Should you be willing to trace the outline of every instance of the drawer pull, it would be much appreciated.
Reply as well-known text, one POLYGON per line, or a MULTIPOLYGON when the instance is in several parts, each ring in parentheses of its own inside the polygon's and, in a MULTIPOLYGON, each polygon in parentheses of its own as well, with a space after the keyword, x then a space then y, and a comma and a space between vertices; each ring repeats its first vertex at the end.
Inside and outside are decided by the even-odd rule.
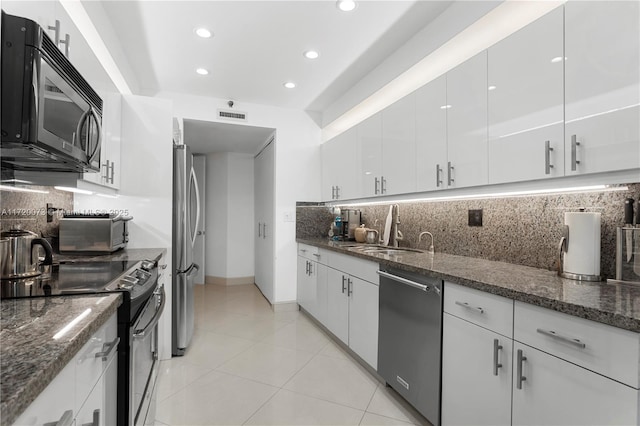
POLYGON ((494 346, 493 359, 494 363, 493 368, 493 372, 494 376, 498 376, 498 369, 503 367, 502 366, 501 362, 500 364, 499 361, 498 352, 503 349, 503 346, 499 344, 499 340, 498 339, 494 339, 494 343, 493 348, 494 346))
POLYGON ((474 311, 478 312, 481 314, 485 313, 484 312, 484 309, 480 307, 473 307, 471 306, 466 302, 455 301, 455 304, 471 310, 474 311))
POLYGON ((586 344, 577 339, 572 338, 561 335, 552 330, 546 330, 538 328, 536 332, 552 338, 575 346, 581 349, 586 349, 586 344))
POLYGON ((313 253, 313 257, 314 256, 319 258, 321 255, 317 253, 313 253))
POLYGON ((111 342, 103 344, 103 351, 95 354, 95 358, 102 358, 102 361, 107 361, 112 352, 116 349, 120 341, 119 337, 116 338, 116 339, 111 342))
POLYGON ((518 390, 522 389, 522 381, 526 381, 526 377, 522 375, 522 372, 523 362, 527 360, 527 359, 524 355, 523 357, 523 352, 520 348, 517 351, 517 384, 516 386, 518 390))

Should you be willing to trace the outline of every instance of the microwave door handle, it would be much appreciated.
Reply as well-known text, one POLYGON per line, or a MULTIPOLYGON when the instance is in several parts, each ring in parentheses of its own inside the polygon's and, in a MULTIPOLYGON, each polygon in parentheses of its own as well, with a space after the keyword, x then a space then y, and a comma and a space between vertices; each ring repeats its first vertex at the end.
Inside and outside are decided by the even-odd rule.
MULTIPOLYGON (((75 137, 72 138, 72 145, 76 146, 76 138, 79 142, 79 146, 86 152, 86 148, 83 147, 83 144, 81 140, 80 141, 81 135, 81 130, 90 113, 91 113, 91 108, 90 108, 82 114, 79 120, 76 128, 75 137)), ((87 147, 88 145, 88 140, 87 142, 87 147)))
MULTIPOLYGON (((91 108, 87 119, 93 115, 97 129, 97 138, 96 145, 93 152, 89 156, 89 163, 92 163, 99 155, 101 150, 101 146, 102 130, 99 118, 94 108, 91 108)), ((89 131, 87 137, 90 138, 90 133, 89 131)), ((87 141, 87 149, 89 145, 89 141, 87 141)))

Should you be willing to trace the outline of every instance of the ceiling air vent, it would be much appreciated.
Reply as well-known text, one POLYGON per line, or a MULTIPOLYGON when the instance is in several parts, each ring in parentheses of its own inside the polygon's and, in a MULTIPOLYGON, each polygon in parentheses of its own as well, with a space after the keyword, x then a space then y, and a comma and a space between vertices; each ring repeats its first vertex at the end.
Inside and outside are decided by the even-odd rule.
POLYGON ((222 119, 232 120, 237 121, 247 121, 247 113, 243 112, 240 112, 232 110, 223 110, 219 109, 218 112, 218 117, 222 119))

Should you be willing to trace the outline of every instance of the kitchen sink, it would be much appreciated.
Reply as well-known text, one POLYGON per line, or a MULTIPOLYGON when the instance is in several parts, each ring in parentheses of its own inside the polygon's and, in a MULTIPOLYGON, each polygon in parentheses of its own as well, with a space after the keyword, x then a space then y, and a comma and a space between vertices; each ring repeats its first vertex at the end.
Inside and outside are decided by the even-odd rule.
POLYGON ((368 245, 361 245, 357 246, 351 246, 346 248, 349 250, 367 254, 374 254, 397 255, 409 253, 423 253, 423 251, 418 249, 395 247, 382 246, 368 245))

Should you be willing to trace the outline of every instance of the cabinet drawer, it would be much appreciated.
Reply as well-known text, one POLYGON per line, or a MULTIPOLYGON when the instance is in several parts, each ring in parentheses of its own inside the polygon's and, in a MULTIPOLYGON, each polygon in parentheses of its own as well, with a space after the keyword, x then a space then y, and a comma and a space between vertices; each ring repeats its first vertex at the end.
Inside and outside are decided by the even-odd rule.
POLYGON ((317 247, 299 243, 298 246, 298 255, 306 258, 310 260, 316 260, 316 256, 314 256, 314 254, 318 254, 319 250, 319 248, 317 247))
POLYGON ((638 389, 639 384, 640 334, 581 318, 520 302, 516 302, 514 313, 514 339, 528 345, 638 389))
POLYGON ((117 341, 117 315, 115 312, 89 340, 81 349, 74 359, 76 366, 76 410, 83 405, 86 399, 110 362, 117 354, 117 347, 112 349, 113 344, 117 341), (98 356, 104 352, 105 356, 98 356))
POLYGON ((443 310, 448 313, 508 337, 513 336, 513 300, 445 281, 444 288, 444 301, 443 310))
POLYGON ((342 272, 362 279, 377 285, 379 284, 379 279, 377 273, 379 269, 378 263, 358 258, 353 256, 341 254, 334 252, 328 251, 326 257, 327 265, 342 272))

